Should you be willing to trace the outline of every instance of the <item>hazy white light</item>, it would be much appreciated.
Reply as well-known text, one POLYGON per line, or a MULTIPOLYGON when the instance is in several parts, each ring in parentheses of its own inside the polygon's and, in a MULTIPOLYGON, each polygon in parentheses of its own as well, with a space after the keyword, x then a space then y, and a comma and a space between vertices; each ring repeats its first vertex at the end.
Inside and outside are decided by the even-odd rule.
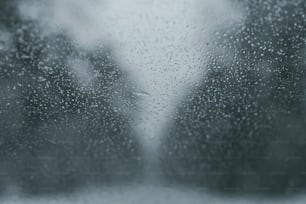
MULTIPOLYGON (((161 135, 171 117, 173 109, 181 97, 201 76, 205 62, 205 53, 212 38, 212 32, 220 26, 229 24, 241 20, 242 14, 233 9, 228 1, 224 0, 117 0, 92 0, 88 1, 78 0, 54 0, 44 4, 39 1, 35 4, 26 2, 20 6, 21 13, 25 16, 39 20, 45 27, 46 33, 66 31, 81 46, 88 49, 94 49, 99 43, 110 44, 114 47, 115 53, 122 66, 132 75, 142 93, 148 93, 139 97, 142 102, 141 110, 135 118, 135 130, 143 139, 145 147, 148 151, 157 151, 158 142, 161 135)), ((85 71, 78 69, 77 73, 81 74, 85 81, 90 79, 85 71)))

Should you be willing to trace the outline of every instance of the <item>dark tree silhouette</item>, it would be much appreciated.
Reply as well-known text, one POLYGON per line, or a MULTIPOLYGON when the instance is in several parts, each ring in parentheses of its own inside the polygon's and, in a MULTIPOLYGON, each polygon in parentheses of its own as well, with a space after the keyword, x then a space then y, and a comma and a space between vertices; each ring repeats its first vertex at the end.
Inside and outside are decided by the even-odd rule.
POLYGON ((163 148, 164 149, 163 166, 165 177, 171 181, 186 183, 203 186, 220 192, 253 193, 265 193, 269 194, 299 191, 306 188, 306 105, 305 89, 306 81, 305 70, 306 8, 305 1, 237 1, 247 14, 247 18, 244 24, 216 32, 216 43, 212 50, 207 75, 178 108, 178 113, 173 122, 172 127, 165 137, 163 148))
POLYGON ((0 31, 7 32, 10 39, 5 41, 6 45, 0 51, 0 106, 0 184, 3 190, 11 184, 16 185, 24 191, 30 193, 50 193, 71 191, 78 187, 93 184, 103 184, 111 182, 120 182, 135 178, 140 173, 139 150, 138 143, 133 135, 130 118, 136 103, 132 93, 133 88, 125 73, 120 70, 112 56, 110 49, 103 47, 90 51, 81 49, 64 34, 44 34, 38 23, 21 19, 14 11, 16 6, 13 1, 1 1, 0 8, 1 18, 0 31))

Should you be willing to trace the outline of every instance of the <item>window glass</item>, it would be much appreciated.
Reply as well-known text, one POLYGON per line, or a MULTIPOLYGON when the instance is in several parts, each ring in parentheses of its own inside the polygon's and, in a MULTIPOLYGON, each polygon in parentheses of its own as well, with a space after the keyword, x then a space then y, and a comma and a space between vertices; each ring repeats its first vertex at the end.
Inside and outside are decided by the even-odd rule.
POLYGON ((256 203, 260 200, 266 202, 301 203, 305 202, 306 178, 306 4, 303 0, 268 0, 264 1, 232 0, 58 0, 0 0, 0 200, 4 203, 154 203, 201 203, 205 202, 228 203, 256 203))

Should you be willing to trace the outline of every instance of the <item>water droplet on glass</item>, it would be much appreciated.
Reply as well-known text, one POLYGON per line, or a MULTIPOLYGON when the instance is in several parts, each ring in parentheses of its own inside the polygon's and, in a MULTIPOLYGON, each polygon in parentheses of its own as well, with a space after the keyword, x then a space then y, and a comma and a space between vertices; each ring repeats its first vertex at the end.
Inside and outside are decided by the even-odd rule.
POLYGON ((147 97, 152 96, 150 94, 144 91, 139 91, 132 93, 136 96, 141 97, 147 97))

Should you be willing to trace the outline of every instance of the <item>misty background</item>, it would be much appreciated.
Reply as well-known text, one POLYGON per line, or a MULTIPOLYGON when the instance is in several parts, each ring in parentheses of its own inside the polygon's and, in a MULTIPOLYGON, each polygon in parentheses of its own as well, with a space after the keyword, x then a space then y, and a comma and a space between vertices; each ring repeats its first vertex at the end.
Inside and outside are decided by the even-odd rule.
POLYGON ((201 203, 205 200, 218 203, 247 202, 303 202, 301 195, 305 187, 305 115, 305 4, 302 0, 288 1, 275 0, 254 2, 239 0, 180 0, 176 1, 118 0, 97 0, 11 1, 1 0, 0 5, 0 92, 1 99, 0 134, 0 189, 5 203, 32 203, 60 201, 64 203, 77 202, 139 203, 190 202, 201 203))

